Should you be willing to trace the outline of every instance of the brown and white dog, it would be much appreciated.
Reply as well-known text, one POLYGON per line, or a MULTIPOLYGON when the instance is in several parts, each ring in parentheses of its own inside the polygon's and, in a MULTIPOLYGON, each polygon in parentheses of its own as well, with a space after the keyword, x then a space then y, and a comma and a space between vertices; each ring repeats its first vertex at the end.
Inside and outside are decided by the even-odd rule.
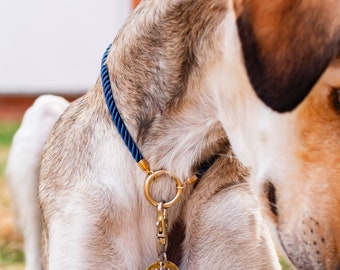
MULTIPOLYGON (((338 77, 330 75, 339 68, 335 59, 340 47, 340 21, 337 15, 340 5, 340 1, 286 0, 275 1, 187 0, 144 0, 131 16, 114 41, 107 62, 116 104, 132 136, 153 169, 165 169, 183 179, 193 174, 200 163, 217 153, 230 158, 228 146, 220 141, 227 133, 232 147, 237 156, 250 170, 250 185, 273 221, 273 227, 283 248, 298 269, 336 269, 340 264, 340 225, 338 221, 339 201, 337 182, 340 170, 339 154, 339 104, 338 77), (312 92, 297 109, 290 113, 278 113, 293 110, 313 88, 312 92), (327 72, 319 79, 329 65, 327 72)), ((39 195, 44 224, 45 260, 47 269, 143 269, 158 256, 155 249, 154 208, 144 199, 143 186, 145 175, 135 163, 112 123, 107 110, 99 80, 93 89, 71 105, 58 122, 46 146, 41 166, 39 195)), ((221 159, 215 162, 194 190, 187 188, 182 201, 169 212, 169 228, 175 230, 173 224, 181 218, 186 226, 181 269, 279 269, 271 242, 256 203, 246 184, 238 184, 244 177, 244 169, 232 158, 221 159)), ((172 183, 164 182, 153 188, 157 198, 166 200, 173 195, 172 183)))

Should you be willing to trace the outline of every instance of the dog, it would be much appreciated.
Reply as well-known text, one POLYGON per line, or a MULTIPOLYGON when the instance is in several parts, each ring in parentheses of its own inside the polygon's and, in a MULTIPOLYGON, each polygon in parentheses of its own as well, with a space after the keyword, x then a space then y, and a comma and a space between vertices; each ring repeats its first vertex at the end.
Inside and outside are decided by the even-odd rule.
MULTIPOLYGON (((170 0, 165 1, 145 0, 135 10, 113 42, 107 61, 115 102, 130 133, 152 168, 163 169, 184 179, 193 174, 200 163, 215 154, 225 155, 229 144, 220 145, 220 139, 227 135, 234 153, 249 171, 250 192, 247 184, 233 182, 219 170, 228 167, 225 160, 216 160, 194 189, 190 186, 186 188, 182 199, 169 213, 169 231, 176 227, 174 223, 184 218, 185 232, 180 265, 182 269, 279 269, 274 249, 259 212, 268 213, 279 242, 294 265, 300 269, 336 269, 339 265, 339 249, 337 217, 320 211, 312 202, 315 193, 325 202, 321 206, 331 213, 337 205, 335 182, 340 169, 336 157, 331 160, 332 171, 324 161, 319 163, 316 158, 328 149, 313 144, 315 137, 323 135, 324 129, 314 132, 309 123, 321 114, 308 114, 319 98, 313 99, 313 87, 330 64, 339 52, 340 22, 336 13, 339 8, 338 1, 267 1, 195 0, 170 0), (250 247, 241 252, 236 247, 228 249, 227 241, 248 234, 250 247), (329 176, 332 172, 333 176, 320 186, 314 187, 318 176, 329 176), (261 265, 252 265, 264 250, 265 255, 261 265), (216 183, 222 180, 227 183, 216 187, 215 176, 211 171, 216 166, 216 183), (238 206, 232 203, 237 196, 242 196, 238 206), (309 144, 301 138, 303 134, 310 136, 309 144), (300 191, 305 185, 310 188, 304 194, 300 191), (312 146, 314 155, 311 160, 308 154, 312 146), (257 199, 262 203, 260 212, 256 203, 257 199), (249 217, 248 222, 236 218, 249 217), (321 193, 331 190, 331 196, 321 193)), ((145 174, 135 163, 112 123, 103 96, 101 83, 99 79, 93 89, 69 107, 55 127, 45 147, 40 172, 39 198, 42 211, 44 236, 44 261, 47 269, 78 269, 82 268, 121 269, 141 269, 147 267, 157 255, 153 244, 156 240, 154 225, 155 210, 146 200, 143 193, 145 174)), ((153 192, 159 200, 167 200, 174 195, 171 180, 153 188, 153 192)), ((237 167, 237 179, 245 179, 242 167, 237 167)), ((337 120, 333 116, 334 135, 327 140, 338 136, 335 126, 337 120)))
POLYGON ((10 190, 12 204, 18 229, 22 233, 24 241, 24 248, 26 264, 26 270, 33 270, 42 269, 41 238, 41 234, 42 228, 40 218, 40 210, 37 197, 38 189, 38 170, 42 154, 44 144, 53 126, 59 117, 69 104, 64 98, 52 95, 42 95, 36 99, 31 107, 27 109, 24 115, 20 127, 14 135, 7 162, 6 171, 6 177, 10 190))

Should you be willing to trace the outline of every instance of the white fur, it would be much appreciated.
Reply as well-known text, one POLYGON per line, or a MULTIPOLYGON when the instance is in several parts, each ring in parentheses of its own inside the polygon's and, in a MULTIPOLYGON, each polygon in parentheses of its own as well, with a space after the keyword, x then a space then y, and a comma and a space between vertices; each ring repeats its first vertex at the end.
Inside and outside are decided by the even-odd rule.
MULTIPOLYGON (((198 192, 190 200, 186 208, 187 215, 191 215, 190 222, 186 222, 187 230, 195 233, 186 238, 186 244, 190 247, 190 241, 195 241, 194 248, 184 250, 184 258, 180 269, 206 269, 207 265, 213 269, 258 269, 265 270, 281 269, 278 261, 270 266, 267 262, 276 257, 276 253, 274 248, 271 244, 271 237, 261 213, 257 200, 250 191, 247 183, 237 184, 224 189, 217 193, 212 198, 205 194, 211 192, 212 181, 203 183, 198 192), (221 262, 221 254, 227 257, 221 262), (204 233, 212 230, 218 233, 204 233), (239 259, 246 255, 246 260, 239 259), (206 196, 210 199, 205 200, 206 196)), ((215 175, 213 178, 208 180, 216 180, 215 175)))
POLYGON ((40 240, 41 242, 41 227, 40 212, 37 198, 38 180, 38 172, 43 146, 53 126, 58 118, 64 111, 67 107, 69 103, 61 97, 49 95, 43 95, 36 99, 34 103, 25 113, 20 127, 14 136, 9 155, 6 171, 7 178, 11 194, 12 203, 15 213, 16 222, 20 231, 22 232, 24 239, 24 247, 26 262, 26 270, 35 270, 42 269, 40 240))

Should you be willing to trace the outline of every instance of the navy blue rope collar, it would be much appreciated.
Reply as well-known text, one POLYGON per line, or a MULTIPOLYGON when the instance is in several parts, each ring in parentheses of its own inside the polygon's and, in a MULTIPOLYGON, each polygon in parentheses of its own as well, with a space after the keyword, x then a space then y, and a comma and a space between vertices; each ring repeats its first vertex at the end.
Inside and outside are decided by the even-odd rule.
POLYGON ((138 164, 143 158, 143 157, 138 148, 136 144, 132 138, 130 134, 121 117, 114 100, 110 81, 109 74, 106 62, 109 51, 110 52, 111 44, 106 50, 103 56, 101 66, 101 77, 104 94, 107 106, 109 110, 112 119, 116 127, 124 142, 128 148, 131 154, 138 164))
MULTIPOLYGON (((107 57, 111 47, 111 43, 106 50, 103 56, 101 64, 101 77, 103 90, 107 106, 109 110, 112 119, 117 129, 125 144, 128 148, 132 156, 138 164, 144 159, 140 151, 131 136, 121 117, 114 100, 110 81, 108 68, 106 63, 107 57)), ((203 163, 199 166, 198 173, 195 174, 198 179, 207 171, 214 162, 217 159, 218 155, 214 155, 210 160, 203 163)))

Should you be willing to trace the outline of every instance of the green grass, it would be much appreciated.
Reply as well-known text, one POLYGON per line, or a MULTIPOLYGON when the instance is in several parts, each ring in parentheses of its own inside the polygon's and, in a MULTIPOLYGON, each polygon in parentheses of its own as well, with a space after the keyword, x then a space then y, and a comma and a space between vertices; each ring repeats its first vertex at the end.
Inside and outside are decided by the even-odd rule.
POLYGON ((281 256, 279 259, 280 265, 281 263, 282 270, 293 270, 293 269, 281 256))
POLYGON ((8 151, 11 144, 12 138, 19 126, 19 122, 0 122, 0 179, 1 181, 4 177, 4 173, 8 151))
POLYGON ((0 146, 10 146, 12 139, 13 136, 15 132, 18 128, 20 123, 18 122, 0 122, 0 146))
POLYGON ((20 246, 13 245, 12 243, 4 243, 0 245, 0 267, 2 266, 6 266, 16 264, 22 264, 24 261, 24 254, 20 246))
MULTIPOLYGON (((20 123, 18 122, 0 122, 0 210, 8 209, 10 205, 9 201, 4 188, 6 186, 4 173, 5 169, 8 152, 12 141, 12 137, 18 128, 20 123)), ((19 241, 10 241, 7 239, 0 239, 0 270, 5 269, 22 269, 24 261, 24 254, 22 250, 22 243, 19 241)), ((1 217, 1 211, 0 213, 0 219, 1 217)), ((2 212, 3 215, 6 212, 2 212)))

